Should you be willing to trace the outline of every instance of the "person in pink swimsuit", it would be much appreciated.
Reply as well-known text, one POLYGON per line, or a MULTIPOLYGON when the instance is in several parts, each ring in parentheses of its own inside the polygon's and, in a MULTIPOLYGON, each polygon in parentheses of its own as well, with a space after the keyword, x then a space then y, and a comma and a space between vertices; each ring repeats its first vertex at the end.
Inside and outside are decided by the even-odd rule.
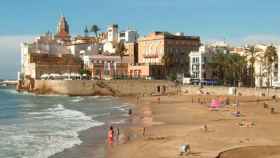
POLYGON ((113 126, 110 126, 110 128, 108 132, 108 142, 111 146, 113 144, 114 138, 114 131, 113 126))

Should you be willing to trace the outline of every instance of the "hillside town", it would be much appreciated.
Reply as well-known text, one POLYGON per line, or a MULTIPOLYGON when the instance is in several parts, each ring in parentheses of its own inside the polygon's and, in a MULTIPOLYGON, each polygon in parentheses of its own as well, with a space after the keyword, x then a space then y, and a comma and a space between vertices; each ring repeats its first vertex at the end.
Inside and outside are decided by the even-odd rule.
POLYGON ((210 43, 202 43, 200 36, 192 36, 186 35, 182 32, 172 33, 164 31, 155 31, 141 37, 136 29, 122 29, 116 24, 108 26, 106 31, 102 32, 100 28, 96 25, 84 28, 83 35, 72 36, 70 32, 70 26, 65 17, 61 16, 57 26, 57 30, 55 34, 48 32, 41 36, 36 38, 32 43, 21 43, 21 71, 18 75, 18 80, 23 80, 27 78, 37 80, 119 80, 123 79, 136 80, 173 80, 184 84, 213 85, 245 86, 250 87, 275 87, 280 86, 280 77, 278 63, 279 46, 275 45, 258 44, 250 45, 245 44, 239 47, 230 45, 224 41, 218 41, 210 43))

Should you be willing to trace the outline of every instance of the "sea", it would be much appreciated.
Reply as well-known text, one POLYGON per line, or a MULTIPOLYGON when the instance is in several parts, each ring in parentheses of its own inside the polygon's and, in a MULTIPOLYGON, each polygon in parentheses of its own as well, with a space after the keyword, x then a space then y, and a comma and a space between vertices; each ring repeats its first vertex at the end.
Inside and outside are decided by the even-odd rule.
MULTIPOLYGON (((97 96, 87 97, 51 96, 40 96, 28 93, 19 93, 13 88, 0 88, 0 158, 38 158, 59 157, 63 157, 69 153, 74 157, 82 157, 84 156, 74 155, 70 151, 80 148, 86 139, 81 139, 84 138, 98 139, 99 144, 104 144, 106 139, 104 134, 110 125, 117 126, 126 122, 128 116, 127 111, 131 105, 122 101, 118 98, 97 96), (92 135, 90 136, 85 135, 81 136, 83 132, 92 135), (92 132, 84 132, 90 129, 92 132)), ((92 149, 87 149, 82 152, 92 150, 93 152, 87 157, 104 157, 102 152, 105 150, 100 150, 95 154, 94 150, 97 150, 97 146, 92 149)), ((94 145, 88 146, 86 147, 89 148, 94 145)))

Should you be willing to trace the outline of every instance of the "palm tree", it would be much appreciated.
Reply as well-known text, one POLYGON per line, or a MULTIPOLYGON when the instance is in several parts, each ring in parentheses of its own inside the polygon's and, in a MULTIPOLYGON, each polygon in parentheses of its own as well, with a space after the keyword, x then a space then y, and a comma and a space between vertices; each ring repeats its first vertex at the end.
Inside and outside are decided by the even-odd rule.
POLYGON ((269 46, 268 46, 264 54, 264 59, 266 70, 267 80, 266 84, 268 89, 271 85, 272 75, 272 68, 273 62, 274 64, 277 58, 277 52, 276 48, 272 45, 271 45, 269 46))
POLYGON ((228 65, 229 71, 227 71, 232 73, 231 77, 232 75, 232 79, 234 82, 234 84, 238 82, 235 81, 242 81, 242 77, 246 68, 247 63, 245 57, 243 56, 238 55, 240 54, 229 54, 228 57, 229 55, 229 60, 228 64, 230 65, 228 65))
POLYGON ((218 78, 222 80, 223 80, 224 84, 226 83, 226 71, 228 64, 226 61, 226 56, 225 54, 221 52, 217 52, 213 57, 211 61, 208 63, 211 68, 216 72, 218 78))
POLYGON ((100 28, 96 25, 92 25, 90 32, 96 33, 95 34, 96 38, 98 35, 99 30, 100 32, 100 28))
POLYGON ((211 62, 208 63, 208 64, 212 69, 218 73, 218 78, 224 81, 224 84, 226 84, 226 81, 232 81, 233 84, 236 85, 237 81, 242 81, 243 74, 246 67, 246 62, 245 57, 241 56, 238 54, 229 54, 231 53, 225 54, 226 53, 217 52, 213 57, 211 62))
POLYGON ((248 60, 250 64, 250 69, 249 67, 250 71, 249 69, 250 73, 250 83, 251 81, 250 86, 253 87, 254 87, 254 83, 255 79, 254 80, 255 72, 255 63, 257 59, 258 55, 257 54, 256 48, 254 46, 250 46, 247 50, 247 51, 249 55, 248 54, 249 59, 248 60))

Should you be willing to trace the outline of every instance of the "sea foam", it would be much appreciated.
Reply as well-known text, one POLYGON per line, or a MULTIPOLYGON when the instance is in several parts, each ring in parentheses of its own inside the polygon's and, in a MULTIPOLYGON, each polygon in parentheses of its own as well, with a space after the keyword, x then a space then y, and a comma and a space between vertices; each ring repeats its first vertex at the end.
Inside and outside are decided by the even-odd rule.
POLYGON ((103 122, 94 121, 90 117, 79 111, 65 108, 65 106, 61 104, 56 104, 49 108, 45 109, 41 111, 34 112, 30 112, 26 114, 28 121, 22 123, 22 125, 9 125, 0 127, 0 135, 2 136, 0 139, 0 157, 5 157, 10 158, 14 157, 29 158, 47 158, 52 155, 56 153, 64 151, 66 148, 70 148, 74 146, 82 143, 78 136, 78 132, 85 130, 92 127, 97 126, 103 125, 103 122))

